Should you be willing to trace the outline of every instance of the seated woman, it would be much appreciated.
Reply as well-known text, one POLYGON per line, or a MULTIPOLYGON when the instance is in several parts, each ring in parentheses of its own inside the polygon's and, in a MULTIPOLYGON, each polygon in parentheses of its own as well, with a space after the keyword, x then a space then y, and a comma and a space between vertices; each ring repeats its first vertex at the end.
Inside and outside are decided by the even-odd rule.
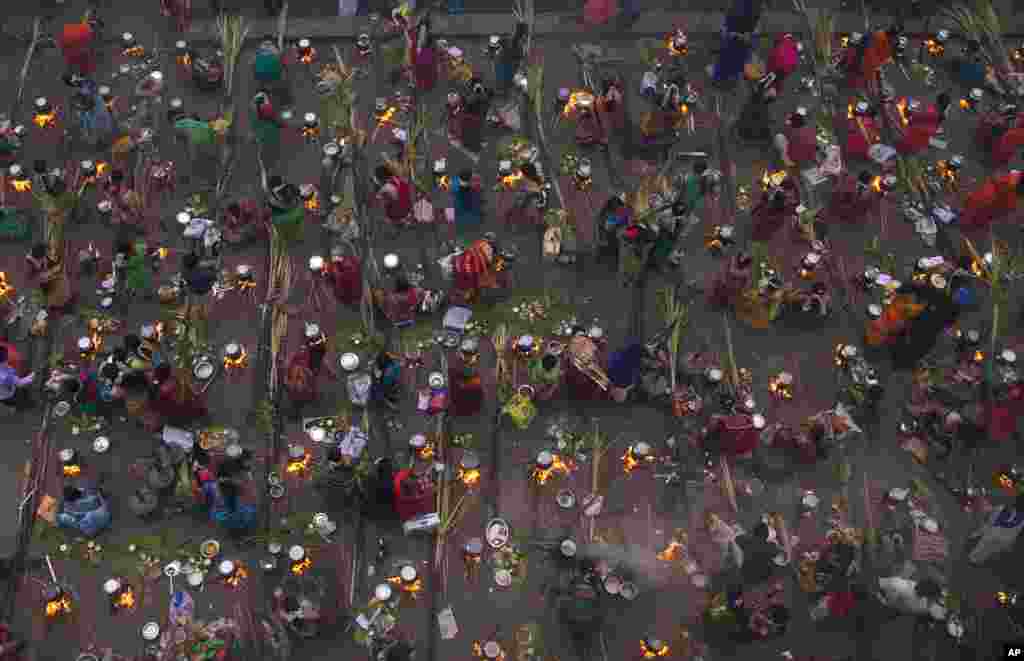
POLYGON ((995 556, 1003 553, 1012 549, 1024 527, 1024 495, 1019 495, 1014 502, 1007 504, 996 509, 979 529, 970 534, 969 541, 978 540, 968 557, 970 563, 976 566, 983 564, 995 556))
POLYGON ((981 52, 981 44, 974 40, 969 40, 960 55, 954 59, 952 67, 954 73, 960 84, 970 89, 976 88, 983 89, 988 86, 991 78, 981 52))
POLYGON ((857 102, 853 109, 852 116, 848 116, 846 156, 852 160, 869 160, 869 152, 872 146, 881 141, 881 133, 880 124, 877 118, 877 112, 865 102, 857 102))
POLYGON ((1016 211, 1019 199, 1024 193, 1024 178, 1019 171, 1011 171, 1007 174, 989 176, 965 196, 960 215, 960 226, 964 232, 975 232, 988 229, 992 223, 1002 221, 1016 211))
POLYGON ((535 398, 540 401, 550 401, 559 390, 564 374, 559 356, 548 353, 530 362, 529 373, 530 384, 535 390, 535 398))
POLYGON ((223 236, 226 241, 233 244, 239 243, 264 233, 267 225, 270 221, 270 213, 266 208, 251 198, 243 198, 228 205, 224 215, 223 236))
POLYGON ((800 67, 800 52, 798 43, 793 35, 787 33, 777 38, 775 43, 767 59, 766 66, 768 73, 774 75, 774 79, 771 84, 769 93, 777 98, 783 93, 786 79, 800 67))
POLYGON ((454 358, 450 360, 448 372, 451 405, 448 410, 450 415, 454 417, 469 417, 479 415, 483 406, 484 396, 484 391, 478 365, 480 356, 478 342, 474 339, 467 339, 462 342, 459 351, 454 358))
POLYGON ((150 405, 153 411, 157 413, 169 424, 182 425, 191 425, 199 418, 204 418, 208 416, 208 409, 196 393, 174 375, 171 366, 165 363, 155 368, 150 393, 150 405))
POLYGON ((640 125, 641 137, 649 143, 671 135, 674 133, 682 118, 680 108, 683 103, 682 91, 686 86, 686 81, 681 74, 669 79, 655 100, 656 109, 642 113, 640 125))
POLYGON ((543 223, 543 213, 537 202, 545 183, 533 163, 526 163, 520 169, 522 176, 522 185, 516 195, 516 201, 506 213, 505 218, 506 224, 513 226, 517 229, 532 228, 540 227, 543 223))
POLYGON ((735 130, 737 135, 741 140, 753 143, 771 141, 774 118, 771 102, 775 100, 770 95, 771 81, 760 81, 754 88, 751 95, 742 108, 735 124, 735 130))
POLYGON ((327 274, 331 289, 337 301, 345 305, 355 305, 360 303, 363 297, 363 281, 362 264, 360 258, 354 255, 332 254, 331 260, 327 274))
POLYGON ((753 274, 753 261, 749 254, 740 252, 733 256, 718 275, 714 279, 708 289, 709 295, 709 303, 715 307, 724 308, 730 306, 735 303, 745 289, 750 285, 753 274))
POLYGON ((873 188, 874 177, 870 171, 862 171, 856 178, 846 173, 842 174, 830 199, 827 215, 829 219, 834 218, 845 223, 864 222, 870 213, 876 209, 881 199, 880 192, 873 188))
POLYGON ((209 513, 213 523, 223 526, 230 534, 237 535, 245 532, 255 525, 258 511, 254 505, 240 503, 240 489, 235 481, 215 478, 210 470, 204 468, 199 470, 197 475, 205 506, 209 508, 209 513))
POLYGON ((396 280, 392 291, 377 290, 373 293, 375 302, 387 319, 398 328, 408 327, 414 323, 419 305, 423 298, 424 291, 411 285, 407 278, 400 276, 396 280))
POLYGON ((108 424, 112 423, 115 403, 123 397, 123 390, 119 385, 120 371, 116 365, 108 363, 96 369, 83 370, 80 375, 81 386, 79 400, 82 411, 87 414, 105 418, 108 424))
POLYGON ((26 258, 31 271, 38 279, 39 286, 45 297, 47 308, 51 311, 62 311, 72 304, 74 297, 74 292, 70 278, 63 260, 60 256, 51 255, 46 245, 37 243, 26 258))
POLYGON ((710 447, 723 454, 732 457, 743 457, 751 455, 759 445, 760 439, 760 430, 755 424, 753 416, 745 412, 735 411, 727 415, 719 414, 713 414, 707 426, 701 431, 701 438, 706 447, 710 447))
POLYGON ((576 110, 576 122, 575 137, 577 144, 582 146, 607 145, 610 129, 605 123, 605 118, 596 105, 596 99, 590 98, 585 102, 581 101, 576 110))
POLYGON ((479 78, 472 78, 467 85, 467 91, 463 96, 464 102, 456 124, 457 141, 466 149, 474 153, 478 153, 482 150, 484 122, 490 107, 492 93, 479 78))
POLYGON ((404 225, 410 222, 414 201, 414 192, 412 184, 405 178, 400 176, 391 166, 384 164, 377 167, 374 172, 373 183, 376 188, 375 202, 383 209, 387 221, 395 225, 404 225))
POLYGON ((878 578, 878 585, 879 589, 876 595, 882 603, 904 613, 916 615, 928 615, 937 620, 945 620, 947 612, 944 602, 942 587, 935 580, 927 579, 916 581, 900 576, 878 578))
POLYGON ((610 394, 615 402, 624 402, 639 379, 644 349, 643 343, 635 340, 626 345, 623 349, 612 353, 609 360, 607 373, 610 381, 610 394))
POLYGON ((618 259, 619 244, 618 233, 632 222, 632 209, 618 196, 611 196, 598 216, 597 228, 600 251, 606 255, 618 259))
POLYGON ((319 607, 309 598, 286 595, 282 591, 280 599, 275 591, 275 610, 277 615, 286 625, 292 631, 301 638, 307 639, 316 637, 319 632, 319 626, 321 615, 319 607))
POLYGON ((785 225, 786 221, 796 215, 796 209, 800 204, 800 194, 799 189, 791 177, 787 177, 780 186, 771 188, 763 193, 760 199, 751 212, 752 226, 752 241, 768 241, 785 225))
POLYGON ((602 93, 596 98, 596 107, 602 126, 606 127, 609 132, 620 132, 625 128, 624 87, 621 81, 616 79, 607 79, 602 82, 602 93))
POLYGON ((374 379, 371 388, 371 401, 385 405, 393 410, 398 408, 397 401, 400 395, 401 387, 401 363, 397 358, 386 352, 381 352, 375 361, 373 375, 374 379))
POLYGON ((902 287, 896 293, 900 296, 908 296, 913 300, 917 314, 908 319, 902 331, 894 336, 890 344, 894 369, 912 369, 919 360, 929 353, 945 330, 955 322, 959 314, 959 310, 948 293, 936 289, 927 284, 922 285, 910 284, 902 287))
POLYGON ((0 166, 6 167, 14 163, 17 159, 17 155, 22 146, 22 141, 15 131, 15 127, 8 118, 0 121, 0 166))
POLYGON ((482 289, 497 289, 498 281, 495 269, 495 254, 493 245, 484 238, 476 241, 465 251, 454 258, 454 281, 451 294, 455 300, 466 303, 475 302, 479 297, 482 289))
POLYGON ((318 399, 319 392, 317 382, 317 378, 312 368, 312 357, 310 351, 304 347, 294 354, 289 361, 285 381, 285 385, 289 400, 292 405, 292 417, 296 420, 300 418, 302 409, 307 405, 314 402, 318 399))
POLYGON ((434 489, 430 474, 430 464, 418 461, 413 467, 398 471, 394 476, 393 489, 394 505, 400 521, 404 522, 412 520, 435 511, 434 489))
POLYGON ((263 182, 263 186, 271 214, 271 224, 281 237, 290 242, 301 240, 304 228, 305 214, 298 187, 290 183, 286 183, 281 176, 273 176, 263 182))
POLYGON ((58 526, 76 531, 76 533, 89 538, 94 537, 110 526, 112 520, 112 516, 105 498, 97 488, 85 487, 65 486, 63 496, 63 501, 60 512, 56 516, 58 526))
POLYGON ((411 68, 415 85, 420 92, 428 92, 434 89, 438 78, 439 64, 438 51, 435 44, 435 37, 431 30, 431 23, 428 15, 422 18, 418 23, 408 28, 405 35, 406 41, 407 61, 411 68))

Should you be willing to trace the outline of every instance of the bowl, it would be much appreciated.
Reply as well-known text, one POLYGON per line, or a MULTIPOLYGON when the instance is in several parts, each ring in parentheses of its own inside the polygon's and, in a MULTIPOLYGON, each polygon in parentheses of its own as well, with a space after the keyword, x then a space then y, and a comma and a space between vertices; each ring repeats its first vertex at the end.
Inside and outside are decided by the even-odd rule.
POLYGON ((509 541, 510 535, 510 527, 508 523, 502 519, 492 519, 487 525, 485 535, 488 543, 492 548, 497 549, 503 547, 509 541))
POLYGON ((276 485, 271 485, 268 490, 268 493, 273 500, 279 500, 284 497, 285 493, 285 489, 283 485, 278 484, 276 485))
POLYGON ((533 348, 535 341, 533 336, 529 335, 523 335, 518 339, 517 344, 517 348, 523 351, 529 351, 533 348))
POLYGON ((484 657, 490 659, 496 659, 500 657, 502 652, 500 645, 496 642, 490 641, 483 646, 484 657))
POLYGON ((415 581, 417 577, 417 573, 416 569, 412 566, 407 565, 402 567, 399 574, 402 581, 406 582, 410 582, 415 581))
POLYGON ((201 361, 195 366, 193 371, 196 378, 202 380, 207 380, 211 378, 214 372, 214 367, 212 363, 207 361, 201 361))
POLYGON ((230 560, 222 560, 218 566, 218 570, 221 575, 226 577, 231 576, 234 572, 236 567, 234 562, 230 560))
POLYGON ((70 411, 71 406, 69 402, 65 401, 59 401, 54 407, 54 415, 57 417, 63 417, 67 415, 70 411))
POLYGON ((374 591, 374 596, 377 601, 385 602, 391 599, 393 592, 391 586, 385 583, 377 585, 374 591))
POLYGON ((512 575, 510 571, 506 569, 499 569, 495 571, 494 579, 496 584, 500 587, 506 588, 510 586, 512 582, 512 575))
POLYGON ((438 389, 439 388, 444 388, 446 380, 443 374, 439 372, 432 372, 428 377, 428 385, 432 388, 438 389))
POLYGON ((416 450, 422 450, 426 445, 427 440, 425 435, 421 434, 415 434, 410 438, 409 443, 410 447, 416 450))
POLYGON ((203 558, 211 559, 219 555, 221 547, 218 541, 213 539, 210 539, 203 542, 200 546, 200 552, 203 558))
POLYGON ((339 362, 341 367, 344 371, 351 372, 359 368, 359 357, 354 353, 348 352, 341 355, 339 362))
POLYGON ((117 593, 121 588, 121 583, 118 579, 112 578, 104 582, 103 587, 104 593, 108 595, 113 595, 117 593))
POLYGON ((302 546, 298 545, 294 545, 289 548, 288 553, 289 557, 293 562, 297 562, 301 561, 305 558, 306 554, 305 550, 302 546))
POLYGON ((110 447, 110 439, 104 436, 100 436, 95 439, 93 443, 93 448, 94 452, 100 454, 104 453, 108 451, 110 447))
POLYGON ((141 631, 143 639, 147 641, 154 641, 160 636, 160 627, 158 623, 154 622, 149 622, 142 627, 141 631))
POLYGON ((639 457, 646 457, 650 455, 652 450, 651 445, 645 442, 641 442, 636 443, 633 447, 634 453, 639 457))
POLYGON ((270 542, 267 546, 267 552, 273 555, 278 555, 282 552, 283 548, 282 544, 278 542, 270 542))
POLYGON ((606 592, 611 595, 615 595, 620 594, 623 582, 617 575, 609 574, 604 580, 604 587, 606 592))
POLYGON ((198 588, 203 584, 204 580, 204 576, 203 572, 199 571, 191 572, 187 577, 187 581, 190 586, 194 588, 198 588))
POLYGON ((575 557, 577 550, 577 545, 574 540, 566 539, 561 542, 560 546, 560 550, 563 556, 570 558, 575 557))
POLYGON ((563 509, 570 509, 574 507, 576 503, 576 498, 573 492, 568 490, 562 490, 557 495, 556 500, 559 506, 563 509))
POLYGON ((326 430, 321 427, 313 427, 307 431, 312 441, 319 443, 324 442, 327 436, 326 430))
POLYGON ((629 601, 634 600, 640 592, 634 582, 624 582, 620 591, 620 596, 629 601))
POLYGON ((384 256, 383 261, 383 265, 385 269, 392 270, 398 268, 400 263, 400 259, 398 255, 393 253, 389 253, 384 256))
POLYGON ((172 561, 165 566, 164 571, 164 575, 170 578, 179 575, 181 572, 181 563, 178 561, 172 561))

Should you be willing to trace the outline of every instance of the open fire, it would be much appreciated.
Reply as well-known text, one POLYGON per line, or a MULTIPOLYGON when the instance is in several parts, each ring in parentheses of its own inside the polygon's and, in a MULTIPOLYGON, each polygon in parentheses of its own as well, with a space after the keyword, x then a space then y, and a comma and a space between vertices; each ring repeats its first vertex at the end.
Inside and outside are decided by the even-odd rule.
POLYGON ((244 347, 239 346, 237 352, 232 355, 225 355, 223 359, 223 367, 229 372, 242 369, 246 367, 248 363, 248 355, 244 347))
POLYGON ((11 181, 11 186, 13 191, 19 193, 26 193, 32 191, 32 180, 25 178, 13 178, 11 181))
POLYGON ((670 648, 668 644, 658 640, 649 639, 640 641, 640 646, 642 657, 646 659, 659 658, 667 657, 670 653, 670 648))
POLYGON ((480 470, 475 468, 470 469, 460 468, 458 474, 458 479, 467 487, 471 487, 475 486, 480 482, 481 476, 480 470))
POLYGON ((51 128, 55 126, 57 122, 57 114, 56 110, 51 110, 49 111, 36 113, 33 117, 33 123, 38 127, 44 129, 51 128))
POLYGON ((45 609, 46 616, 53 618, 62 615, 72 613, 72 603, 70 598, 67 594, 62 594, 57 598, 46 602, 45 609))
POLYGON ((510 190, 516 187, 523 178, 522 172, 517 170, 507 175, 501 176, 501 184, 505 189, 510 190))
POLYGON ((115 608, 122 610, 129 610, 134 608, 136 604, 136 598, 132 589, 130 586, 124 588, 114 601, 115 608))
POLYGON ((6 272, 0 272, 0 302, 6 302, 16 291, 14 287, 9 284, 6 272))
POLYGON ((667 547, 660 552, 656 554, 656 558, 661 561, 668 562, 673 562, 682 559, 685 553, 685 545, 677 539, 673 539, 669 543, 667 547))
POLYGON ((567 475, 572 471, 573 467, 571 460, 567 462, 556 454, 552 454, 552 460, 550 465, 544 466, 538 465, 534 467, 532 475, 533 479, 540 485, 545 485, 554 475, 567 475))
POLYGON ((308 555, 301 560, 302 561, 294 562, 291 566, 291 572, 296 576, 301 576, 307 573, 312 568, 312 562, 308 555))
POLYGON ((228 586, 236 588, 240 586, 248 576, 247 570, 240 564, 236 564, 234 572, 225 578, 225 582, 228 586))
POLYGON ((297 474, 305 472, 310 466, 312 462, 312 457, 307 451, 301 458, 289 460, 286 467, 286 472, 292 474, 297 474))

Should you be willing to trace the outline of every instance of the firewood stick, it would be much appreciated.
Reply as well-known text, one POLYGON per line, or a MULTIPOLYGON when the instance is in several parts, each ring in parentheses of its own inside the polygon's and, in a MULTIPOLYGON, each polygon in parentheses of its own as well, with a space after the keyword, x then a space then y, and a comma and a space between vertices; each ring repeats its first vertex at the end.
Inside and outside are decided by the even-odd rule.
POLYGON ((722 486, 730 505, 734 512, 738 512, 738 506, 736 497, 735 486, 732 478, 730 466, 726 457, 722 457, 720 463, 722 478, 722 486))
POLYGON ((41 34, 41 18, 37 17, 33 23, 33 35, 20 71, 18 91, 13 103, 9 116, 13 118, 15 109, 21 106, 23 98, 25 85, 30 64, 38 45, 41 34))

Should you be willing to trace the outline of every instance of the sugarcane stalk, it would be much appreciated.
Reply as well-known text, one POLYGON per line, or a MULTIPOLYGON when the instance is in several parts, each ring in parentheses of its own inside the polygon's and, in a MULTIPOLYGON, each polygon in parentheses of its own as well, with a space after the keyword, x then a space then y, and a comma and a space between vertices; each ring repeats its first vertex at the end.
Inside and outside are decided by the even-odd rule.
POLYGON ((16 111, 21 105, 28 73, 31 62, 40 40, 41 34, 41 25, 42 19, 38 17, 33 20, 33 29, 31 41, 27 50, 19 76, 19 83, 17 93, 12 103, 11 111, 8 116, 13 118, 16 111))
POLYGON ((729 365, 729 376, 731 388, 735 394, 740 384, 739 373, 735 357, 734 348, 732 339, 731 328, 727 316, 723 314, 724 335, 726 344, 727 358, 729 365))
POLYGON ((734 512, 738 512, 738 506, 735 488, 735 484, 732 475, 728 459, 725 455, 720 458, 720 469, 722 480, 722 487, 725 495, 730 505, 734 512))
POLYGON ((277 44, 279 51, 283 52, 284 48, 285 34, 286 33, 289 4, 286 0, 283 4, 278 19, 278 27, 277 44))

